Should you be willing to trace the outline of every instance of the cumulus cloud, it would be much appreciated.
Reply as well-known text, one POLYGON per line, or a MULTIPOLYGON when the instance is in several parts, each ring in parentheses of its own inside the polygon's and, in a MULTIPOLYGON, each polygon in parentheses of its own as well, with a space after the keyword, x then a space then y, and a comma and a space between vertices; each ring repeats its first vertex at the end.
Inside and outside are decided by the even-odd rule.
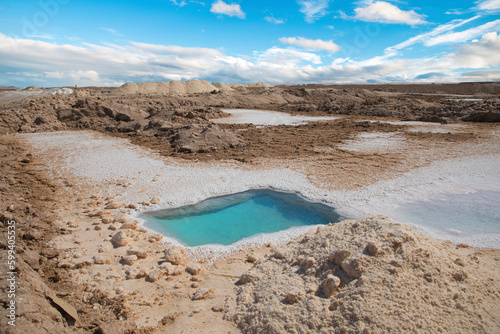
POLYGON ((462 67, 474 69, 488 68, 500 65, 500 36, 495 32, 491 32, 482 36, 481 40, 475 40, 470 44, 459 47, 455 52, 450 55, 450 58, 456 63, 458 67, 462 67))
POLYGON ((500 10, 500 0, 486 0, 482 1, 478 1, 477 3, 478 3, 477 7, 479 10, 490 11, 495 11, 500 10))
POLYGON ((262 81, 274 84, 339 82, 350 83, 404 81, 423 81, 500 80, 500 72, 494 70, 500 63, 500 38, 496 32, 490 32, 479 39, 458 47, 453 52, 433 57, 416 59, 389 59, 383 56, 375 57, 361 61, 345 58, 331 59, 327 65, 317 53, 287 48, 272 47, 266 50, 254 52, 250 57, 242 56, 238 57, 228 56, 221 50, 206 48, 187 47, 131 42, 121 45, 98 45, 81 43, 80 45, 62 45, 52 42, 13 38, 0 34, 0 58, 2 62, 0 77, 10 80, 1 84, 35 84, 43 86, 70 85, 77 84, 81 86, 87 85, 114 86, 129 82, 200 79, 230 83, 235 82, 245 83, 262 81), (464 75, 466 69, 475 70, 469 75, 464 75))
POLYGON ((275 47, 267 50, 258 56, 259 62, 262 63, 283 64, 290 65, 298 65, 304 62, 310 62, 314 64, 322 64, 321 57, 313 53, 304 52, 291 49, 286 49, 275 47))
POLYGON ((297 1, 300 6, 300 12, 305 14, 305 22, 312 23, 317 20, 324 16, 328 13, 326 9, 327 9, 331 0, 299 0, 297 1))
POLYGON ((341 48, 331 40, 326 41, 319 39, 313 40, 300 37, 283 37, 278 40, 282 43, 299 46, 306 49, 323 50, 333 52, 338 52, 341 48))
POLYGON ((375 22, 395 24, 399 24, 418 25, 427 23, 423 14, 419 14, 412 10, 406 11, 400 9, 396 6, 390 3, 382 1, 370 2, 366 7, 360 7, 355 9, 355 15, 354 19, 367 22, 375 22))
POLYGON ((241 19, 244 19, 246 15, 241 9, 240 5, 236 4, 228 4, 221 0, 218 1, 213 3, 210 10, 212 13, 219 14, 227 15, 231 17, 237 17, 241 19))

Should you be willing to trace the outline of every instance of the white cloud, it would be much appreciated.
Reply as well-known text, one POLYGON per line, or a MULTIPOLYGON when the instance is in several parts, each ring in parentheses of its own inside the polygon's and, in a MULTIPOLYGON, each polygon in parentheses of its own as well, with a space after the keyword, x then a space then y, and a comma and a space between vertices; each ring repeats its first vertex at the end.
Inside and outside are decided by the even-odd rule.
POLYGON ((266 16, 268 17, 264 17, 264 21, 265 20, 273 24, 284 24, 285 22, 284 20, 275 18, 274 16, 266 16))
POLYGON ((500 10, 500 0, 486 0, 482 1, 479 1, 477 2, 478 4, 477 8, 480 10, 489 11, 493 11, 500 10))
POLYGON ((170 0, 173 4, 181 7, 185 6, 187 3, 183 0, 180 2, 179 2, 176 0, 170 0))
POLYGON ((319 39, 313 40, 300 37, 283 37, 278 40, 282 43, 299 46, 308 49, 320 50, 324 50, 332 52, 338 52, 341 48, 331 40, 326 41, 319 39))
POLYGON ((431 31, 426 33, 420 34, 409 39, 392 47, 386 48, 386 53, 391 53, 411 46, 417 43, 426 43, 432 38, 438 36, 455 29, 476 19, 480 18, 480 16, 475 16, 468 19, 461 20, 463 19, 457 19, 445 24, 443 24, 435 28, 431 31))
POLYGON ((298 4, 301 6, 300 11, 301 13, 305 14, 305 22, 312 23, 317 20, 324 16, 328 13, 326 9, 327 9, 331 0, 297 0, 298 4))
POLYGON ((383 55, 361 61, 345 58, 329 59, 328 66, 318 54, 289 48, 275 47, 246 56, 234 57, 226 55, 219 49, 188 47, 131 42, 121 45, 98 45, 82 43, 78 46, 57 44, 53 42, 13 38, 0 34, 0 58, 2 62, 1 76, 10 80, 4 84, 30 85, 35 83, 42 86, 73 85, 85 86, 86 85, 113 86, 128 82, 200 79, 229 83, 236 82, 244 83, 261 81, 275 84, 292 83, 323 83, 334 82, 349 83, 407 81, 441 81, 445 82, 467 80, 500 80, 500 73, 497 69, 500 64, 500 38, 496 32, 486 34, 480 39, 458 47, 450 53, 428 58, 408 59, 389 59, 383 55), (475 72, 465 73, 468 68, 475 72))
POLYGON ((121 34, 116 30, 111 28, 102 27, 98 29, 105 31, 106 31, 114 35, 119 36, 124 36, 121 34))
POLYGON ((227 15, 231 17, 237 17, 241 19, 244 19, 246 15, 241 9, 240 5, 236 4, 228 4, 221 0, 217 0, 219 1, 213 3, 210 10, 213 13, 218 14, 222 14, 227 15))
POLYGON ((369 5, 365 7, 360 7, 355 9, 356 14, 354 18, 355 19, 368 22, 375 22, 397 24, 417 25, 426 23, 424 15, 418 14, 414 10, 404 11, 390 3, 382 1, 370 2, 369 5))
POLYGON ((283 64, 290 65, 298 65, 304 62, 310 62, 314 64, 321 64, 321 57, 313 53, 304 52, 291 49, 286 49, 274 47, 260 54, 258 58, 260 63, 267 63, 283 65, 283 64))
POLYGON ((500 36, 495 32, 491 32, 482 36, 481 40, 476 40, 469 44, 462 46, 455 52, 450 55, 450 57, 459 67, 463 67, 475 69, 488 68, 500 65, 500 36))
POLYGON ((500 19, 498 20, 492 21, 482 25, 462 31, 458 32, 451 32, 427 39, 423 44, 427 46, 432 46, 440 44, 459 43, 463 43, 482 35, 488 32, 496 31, 500 29, 500 19))

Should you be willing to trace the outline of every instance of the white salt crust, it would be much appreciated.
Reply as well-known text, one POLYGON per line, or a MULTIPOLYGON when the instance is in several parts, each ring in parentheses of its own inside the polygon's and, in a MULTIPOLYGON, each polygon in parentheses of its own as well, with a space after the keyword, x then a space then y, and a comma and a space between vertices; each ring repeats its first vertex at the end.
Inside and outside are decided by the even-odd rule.
MULTIPOLYGON (((242 164, 234 162, 200 163, 180 163, 134 145, 123 139, 111 138, 89 131, 25 134, 21 135, 45 161, 48 167, 56 177, 64 178, 74 176, 94 187, 96 192, 118 194, 117 199, 129 203, 139 203, 159 196, 161 203, 147 207, 141 207, 139 211, 180 206, 195 203, 210 197, 245 191, 250 189, 267 188, 298 193, 307 199, 335 206, 341 215, 351 218, 360 218, 381 214, 387 216, 401 204, 425 199, 438 193, 468 193, 481 190, 500 191, 500 155, 482 155, 434 162, 429 166, 416 169, 401 176, 374 184, 355 191, 329 191, 315 186, 306 179, 306 175, 286 168, 278 169, 248 169, 242 164), (128 187, 116 185, 124 182, 128 187)), ((191 248, 191 253, 203 256, 216 256, 238 250, 262 246, 268 243, 279 244, 286 242, 315 227, 307 226, 274 233, 250 237, 229 246, 210 245, 191 248)), ((487 235, 473 234, 453 234, 417 227, 431 237, 469 244, 476 247, 498 248, 500 244, 500 233, 487 235)), ((179 244, 175 240, 164 238, 171 243, 179 244)))

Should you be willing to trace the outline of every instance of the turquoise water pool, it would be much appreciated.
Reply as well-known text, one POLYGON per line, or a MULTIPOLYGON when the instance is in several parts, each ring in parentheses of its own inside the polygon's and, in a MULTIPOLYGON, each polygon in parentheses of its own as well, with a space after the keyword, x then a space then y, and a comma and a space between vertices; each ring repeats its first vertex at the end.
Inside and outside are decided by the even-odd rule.
POLYGON ((286 193, 269 190, 251 190, 245 192, 224 196, 210 198, 199 203, 178 208, 168 209, 145 213, 141 216, 145 221, 145 227, 177 240, 183 244, 190 247, 212 244, 229 245, 246 238, 260 234, 276 232, 298 226, 319 225, 337 222, 342 218, 336 213, 334 208, 324 204, 310 202, 295 194, 286 193))

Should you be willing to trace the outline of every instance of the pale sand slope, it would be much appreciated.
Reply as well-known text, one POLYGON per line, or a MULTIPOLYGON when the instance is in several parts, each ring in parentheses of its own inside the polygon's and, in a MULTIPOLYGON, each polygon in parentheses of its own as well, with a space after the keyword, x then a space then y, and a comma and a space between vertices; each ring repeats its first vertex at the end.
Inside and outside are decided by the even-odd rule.
POLYGON ((227 319, 234 319, 245 333, 455 333, 497 333, 500 328, 500 271, 498 266, 484 263, 481 255, 428 238, 404 226, 383 218, 378 217, 356 221, 346 221, 314 230, 284 246, 275 249, 274 254, 243 275, 240 281, 241 287, 238 292, 236 311, 227 315, 227 319))

